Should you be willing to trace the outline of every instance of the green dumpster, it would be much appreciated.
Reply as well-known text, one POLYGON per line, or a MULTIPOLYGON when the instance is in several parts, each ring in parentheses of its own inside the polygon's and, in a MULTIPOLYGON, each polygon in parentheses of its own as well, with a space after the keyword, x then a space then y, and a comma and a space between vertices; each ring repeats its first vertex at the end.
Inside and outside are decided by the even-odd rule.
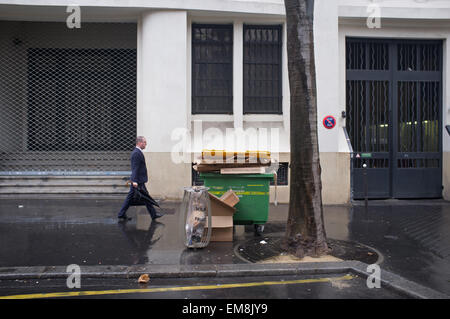
POLYGON ((209 188, 209 192, 220 197, 231 188, 240 199, 239 203, 235 205, 236 211, 234 215, 234 225, 262 225, 266 223, 268 219, 269 207, 269 197, 270 183, 273 179, 273 174, 260 174, 238 175, 224 175, 216 173, 201 173, 200 177, 204 182, 205 186, 209 188))

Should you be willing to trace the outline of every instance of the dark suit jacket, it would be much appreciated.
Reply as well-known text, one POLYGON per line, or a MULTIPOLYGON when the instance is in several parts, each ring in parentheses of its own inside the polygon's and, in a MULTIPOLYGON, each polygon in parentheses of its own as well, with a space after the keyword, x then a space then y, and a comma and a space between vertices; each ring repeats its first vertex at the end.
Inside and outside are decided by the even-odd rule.
POLYGON ((131 181, 140 184, 146 183, 148 180, 145 158, 142 152, 136 148, 135 148, 131 155, 131 168, 132 172, 131 177, 131 181))

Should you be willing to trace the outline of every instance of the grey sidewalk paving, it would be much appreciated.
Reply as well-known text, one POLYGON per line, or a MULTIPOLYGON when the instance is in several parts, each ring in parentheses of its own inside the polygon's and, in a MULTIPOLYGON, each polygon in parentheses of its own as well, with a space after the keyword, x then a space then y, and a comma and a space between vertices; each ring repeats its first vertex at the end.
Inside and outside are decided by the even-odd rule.
MULTIPOLYGON (((191 250, 184 247, 182 241, 182 226, 177 210, 179 203, 171 202, 163 203, 162 207, 169 214, 152 224, 144 208, 131 208, 129 213, 133 220, 127 223, 118 223, 115 217, 123 199, 0 199, 0 277, 39 270, 43 274, 61 274, 67 265, 77 264, 90 273, 124 276, 136 275, 142 271, 150 272, 154 275, 173 272, 211 276, 230 274, 258 271, 294 272, 307 266, 265 265, 249 264, 240 254, 236 247, 254 239, 253 229, 250 225, 236 227, 234 243, 212 243, 204 250, 191 250)), ((403 277, 407 283, 414 282, 450 296, 450 203, 443 201, 395 201, 371 202, 368 213, 360 203, 350 206, 325 206, 324 211, 327 234, 332 239, 357 242, 374 248, 381 256, 379 262, 383 271, 398 282, 403 277)), ((261 239, 280 236, 284 233, 287 216, 287 205, 271 206, 268 224, 261 239)), ((308 266, 320 270, 331 266, 326 264, 308 266)), ((354 264, 341 263, 340 268, 353 269, 354 264)), ((360 271, 364 267, 359 264, 360 271)))

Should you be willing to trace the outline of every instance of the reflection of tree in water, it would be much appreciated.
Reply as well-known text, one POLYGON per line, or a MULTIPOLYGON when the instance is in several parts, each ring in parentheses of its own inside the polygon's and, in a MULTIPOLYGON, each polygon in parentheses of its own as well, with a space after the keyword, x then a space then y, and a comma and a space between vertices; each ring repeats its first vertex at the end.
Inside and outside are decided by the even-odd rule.
POLYGON ((164 224, 156 221, 152 221, 148 229, 149 230, 142 230, 136 229, 135 225, 131 226, 130 227, 129 223, 119 222, 118 225, 119 228, 125 236, 130 245, 132 249, 131 254, 132 264, 144 264, 148 263, 148 258, 147 253, 155 243, 161 239, 162 235, 161 233, 157 238, 153 238, 157 229, 165 226, 164 224))

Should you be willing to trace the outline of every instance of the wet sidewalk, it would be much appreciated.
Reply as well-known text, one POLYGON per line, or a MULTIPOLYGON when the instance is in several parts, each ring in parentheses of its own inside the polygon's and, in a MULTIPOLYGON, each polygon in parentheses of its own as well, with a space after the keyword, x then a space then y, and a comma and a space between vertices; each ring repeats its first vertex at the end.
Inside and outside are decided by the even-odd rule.
MULTIPOLYGON (((152 223, 144 207, 130 208, 128 215, 134 219, 126 223, 119 223, 115 217, 123 199, 44 199, 40 200, 0 199, 0 267, 47 266, 64 266, 75 264, 82 266, 121 265, 213 265, 246 264, 250 262, 244 248, 260 241, 269 242, 284 235, 288 211, 288 205, 271 206, 269 218, 262 237, 256 239, 252 226, 235 226, 234 243, 212 243, 205 249, 195 250, 184 248, 182 234, 183 226, 178 210, 179 203, 165 202, 161 205, 167 215, 152 223)), ((368 246, 378 253, 378 262, 383 270, 389 271, 422 285, 450 295, 450 203, 443 201, 371 201, 369 210, 365 211, 363 203, 356 203, 351 206, 324 206, 324 213, 327 235, 330 239, 353 242, 368 246)))

